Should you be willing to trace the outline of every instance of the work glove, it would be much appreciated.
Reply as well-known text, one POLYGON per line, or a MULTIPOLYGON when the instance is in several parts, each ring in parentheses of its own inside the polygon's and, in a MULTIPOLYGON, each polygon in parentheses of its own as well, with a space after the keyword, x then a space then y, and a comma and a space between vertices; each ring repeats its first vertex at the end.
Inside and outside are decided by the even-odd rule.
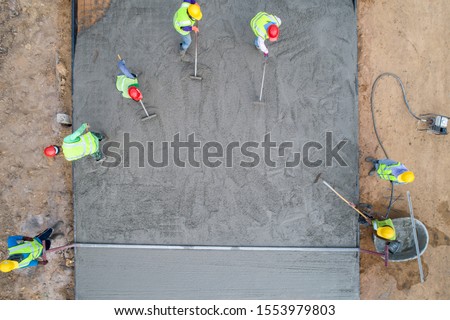
POLYGON ((264 58, 267 60, 269 58, 269 54, 268 53, 264 53, 264 58))
POLYGON ((38 264, 41 265, 47 265, 48 261, 46 260, 42 260, 44 261, 38 261, 38 264))
POLYGON ((21 239, 24 241, 33 241, 33 238, 25 236, 21 239))
POLYGON ((192 30, 196 33, 200 32, 199 31, 199 28, 196 26, 192 26, 192 30))

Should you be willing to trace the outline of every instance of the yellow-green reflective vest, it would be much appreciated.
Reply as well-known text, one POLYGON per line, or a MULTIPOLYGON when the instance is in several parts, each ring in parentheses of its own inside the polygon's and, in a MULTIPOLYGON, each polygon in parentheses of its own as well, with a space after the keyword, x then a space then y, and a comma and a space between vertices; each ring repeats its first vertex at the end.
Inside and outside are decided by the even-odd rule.
POLYGON ((188 8, 191 4, 186 2, 183 2, 180 7, 176 12, 173 18, 173 24, 176 31, 182 35, 187 35, 191 32, 185 31, 180 28, 188 26, 192 26, 195 24, 195 20, 191 20, 188 14, 187 10, 188 8))
POLYGON ((22 268, 27 267, 30 263, 32 261, 38 258, 42 255, 43 250, 43 246, 40 242, 35 239, 32 240, 34 241, 27 241, 19 245, 8 248, 8 251, 10 256, 14 255, 23 254, 29 254, 26 258, 19 262, 18 268, 22 268))
POLYGON ((373 220, 372 223, 375 231, 376 230, 382 227, 387 226, 391 227, 394 231, 394 236, 391 238, 386 240, 390 240, 392 241, 396 240, 396 234, 394 225, 391 219, 386 219, 384 220, 373 220))
POLYGON ((266 40, 268 39, 268 35, 266 30, 264 27, 267 23, 271 22, 277 25, 278 26, 280 26, 277 19, 275 18, 276 17, 265 12, 260 12, 251 20, 250 25, 254 33, 257 37, 261 37, 265 40, 266 40))
POLYGON ((64 142, 62 146, 64 157, 69 161, 73 161, 95 153, 99 150, 99 143, 98 138, 94 136, 91 132, 86 133, 80 136, 80 141, 72 143, 68 143, 64 142))
POLYGON ((137 78, 131 79, 124 75, 119 75, 118 77, 117 75, 116 86, 117 90, 119 90, 124 98, 131 98, 128 93, 128 89, 130 86, 134 86, 139 87, 137 78))
POLYGON ((381 164, 379 164, 379 166, 377 170, 377 173, 381 179, 395 182, 399 182, 397 177, 395 177, 392 173, 392 169, 395 167, 401 166, 401 163, 399 162, 396 163, 391 165, 381 164))

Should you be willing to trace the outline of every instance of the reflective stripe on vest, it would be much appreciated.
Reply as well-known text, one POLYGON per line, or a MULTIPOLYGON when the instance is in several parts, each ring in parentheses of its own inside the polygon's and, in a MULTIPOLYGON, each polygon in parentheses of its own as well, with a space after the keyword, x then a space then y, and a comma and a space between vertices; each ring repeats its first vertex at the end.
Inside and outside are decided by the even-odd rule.
POLYGON ((398 182, 398 178, 393 175, 392 174, 392 168, 400 166, 402 164, 399 162, 396 163, 391 165, 381 164, 379 166, 377 170, 377 173, 381 179, 396 182, 398 182))
POLYGON ((38 258, 42 255, 43 249, 43 245, 38 241, 34 238, 33 241, 29 242, 28 241, 13 247, 9 248, 8 249, 9 254, 10 256, 15 255, 28 254, 28 257, 19 262, 19 268, 23 268, 28 266, 30 262, 38 258))
POLYGON ((99 148, 98 138, 94 136, 90 131, 80 137, 80 141, 73 143, 63 143, 62 147, 65 158, 69 161, 73 161, 82 158, 86 156, 97 152, 99 148))
POLYGON ((264 27, 267 23, 271 22, 279 26, 277 19, 272 15, 267 14, 269 13, 264 12, 260 12, 251 20, 250 25, 255 35, 261 37, 265 40, 269 38, 266 30, 264 27))
POLYGON ((187 10, 191 3, 183 2, 181 6, 177 11, 174 16, 173 20, 173 24, 176 31, 182 35, 187 35, 191 32, 185 31, 180 28, 188 26, 193 26, 195 23, 195 21, 192 21, 189 16, 187 10))
POLYGON ((128 93, 128 88, 132 85, 138 85, 138 80, 137 78, 131 79, 124 75, 119 75, 118 77, 117 75, 116 86, 117 90, 121 92, 123 97, 131 99, 131 98, 128 93))

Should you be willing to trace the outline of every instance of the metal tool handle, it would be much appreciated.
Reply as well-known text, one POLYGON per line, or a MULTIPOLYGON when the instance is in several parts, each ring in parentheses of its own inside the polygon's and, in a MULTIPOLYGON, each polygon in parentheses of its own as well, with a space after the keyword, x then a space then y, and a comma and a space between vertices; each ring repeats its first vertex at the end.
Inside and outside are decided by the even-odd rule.
POLYGON ((412 203, 410 195, 410 191, 407 191, 407 196, 410 214, 412 227, 413 231, 413 234, 415 245, 417 256, 421 283, 425 282, 424 281, 424 277, 422 265, 421 261, 420 252, 418 241, 417 234, 413 209, 412 203))
POLYGON ((260 102, 262 101, 263 85, 264 87, 265 72, 266 70, 267 60, 264 61, 263 74, 261 86, 259 101, 260 102))
POLYGON ((142 101, 142 99, 138 101, 140 102, 140 103, 145 112, 147 117, 149 117, 149 115, 142 101))
POLYGON ((195 33, 195 63, 194 76, 197 77, 197 60, 198 44, 198 35, 196 31, 195 33))

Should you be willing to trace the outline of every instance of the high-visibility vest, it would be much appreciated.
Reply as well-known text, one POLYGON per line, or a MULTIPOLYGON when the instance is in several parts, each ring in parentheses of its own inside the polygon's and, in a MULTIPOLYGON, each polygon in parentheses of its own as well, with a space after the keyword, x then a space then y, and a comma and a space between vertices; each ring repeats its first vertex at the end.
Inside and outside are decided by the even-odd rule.
POLYGON ((124 98, 128 98, 131 99, 131 98, 128 93, 128 88, 133 85, 134 86, 139 87, 137 78, 131 79, 124 75, 119 75, 118 77, 117 75, 116 86, 117 90, 119 90, 124 98))
POLYGON ((176 12, 173 18, 173 24, 176 31, 182 35, 187 35, 191 32, 185 31, 180 28, 188 26, 192 26, 195 24, 195 20, 191 20, 191 19, 188 14, 187 10, 188 8, 191 4, 186 2, 183 2, 180 7, 176 12))
POLYGON ((27 267, 30 263, 32 261, 38 258, 42 255, 43 250, 43 246, 38 240, 34 239, 32 240, 34 241, 27 241, 19 245, 8 248, 9 255, 12 256, 12 255, 29 254, 26 258, 19 262, 18 268, 22 268, 27 267))
POLYGON ((261 37, 265 40, 269 39, 267 31, 264 27, 267 23, 271 23, 269 22, 276 24, 279 28, 280 24, 274 15, 271 15, 265 12, 260 12, 250 21, 250 25, 254 33, 257 37, 261 37))
POLYGON ((379 166, 377 170, 377 173, 378 175, 381 179, 399 183, 398 178, 392 174, 392 170, 393 168, 401 166, 401 163, 399 162, 396 163, 391 165, 381 164, 379 164, 379 166))
POLYGON ((394 225, 391 219, 387 219, 383 220, 373 220, 372 223, 374 230, 378 230, 377 229, 382 227, 387 226, 391 227, 394 231, 394 236, 386 240, 390 240, 392 241, 396 240, 396 234, 394 225))
POLYGON ((96 153, 99 149, 99 139, 90 132, 87 133, 80 136, 80 141, 72 143, 68 143, 64 142, 62 146, 64 157, 69 161, 73 161, 84 157, 88 155, 96 153))

